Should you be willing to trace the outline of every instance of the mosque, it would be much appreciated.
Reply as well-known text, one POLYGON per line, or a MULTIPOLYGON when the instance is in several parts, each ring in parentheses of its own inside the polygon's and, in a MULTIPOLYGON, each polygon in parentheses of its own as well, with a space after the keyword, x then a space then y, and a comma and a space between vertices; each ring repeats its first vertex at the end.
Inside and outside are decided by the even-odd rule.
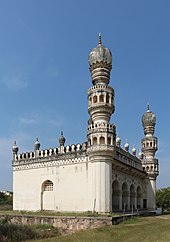
POLYGON ((154 136, 156 117, 148 105, 147 110, 142 117, 142 123, 144 131, 144 136, 141 141, 141 151, 137 157, 135 147, 130 153, 128 141, 122 149, 121 145, 121 140, 119 136, 116 139, 116 125, 110 123, 110 119, 115 110, 114 101, 114 89, 109 84, 112 65, 112 52, 102 44, 101 35, 99 35, 98 45, 90 52, 88 60, 91 74, 92 84, 88 91, 88 112, 90 117, 88 121, 87 132, 87 138, 83 144, 75 144, 65 146, 65 139, 62 132, 59 141, 59 147, 41 150, 39 140, 37 139, 34 146, 34 152, 18 153, 19 149, 15 141, 12 149, 13 153, 13 191, 14 195, 13 202, 13 210, 29 210, 33 211, 42 210, 50 210, 63 212, 68 211, 75 211, 79 212, 86 211, 90 211, 102 213, 107 213, 115 211, 146 210, 155 211, 156 179, 159 173, 158 160, 154 157, 158 147, 157 137, 154 136))

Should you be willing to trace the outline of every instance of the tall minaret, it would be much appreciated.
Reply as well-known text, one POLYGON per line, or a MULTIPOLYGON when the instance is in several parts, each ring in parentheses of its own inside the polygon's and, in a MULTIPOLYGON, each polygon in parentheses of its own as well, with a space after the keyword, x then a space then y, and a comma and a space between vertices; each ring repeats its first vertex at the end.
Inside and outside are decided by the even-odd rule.
POLYGON ((144 130, 145 137, 141 140, 143 156, 142 163, 142 167, 143 165, 144 169, 148 174, 149 180, 147 188, 147 205, 148 209, 155 210, 156 206, 155 195, 156 197, 156 179, 159 173, 158 160, 159 159, 155 159, 155 154, 158 148, 157 136, 156 138, 154 135, 156 121, 156 117, 154 113, 150 111, 150 108, 148 103, 147 111, 142 117, 142 123, 144 130))
POLYGON ((88 90, 88 112, 90 116, 87 133, 88 145, 88 154, 93 167, 93 192, 92 198, 94 206, 94 211, 105 212, 110 212, 112 208, 111 207, 111 187, 112 161, 114 154, 114 149, 116 137, 115 132, 115 125, 110 124, 110 118, 114 110, 114 89, 108 85, 110 80, 110 72, 112 68, 112 55, 110 50, 102 45, 101 35, 99 35, 98 45, 90 52, 88 61, 89 63, 92 81, 93 86, 88 90))

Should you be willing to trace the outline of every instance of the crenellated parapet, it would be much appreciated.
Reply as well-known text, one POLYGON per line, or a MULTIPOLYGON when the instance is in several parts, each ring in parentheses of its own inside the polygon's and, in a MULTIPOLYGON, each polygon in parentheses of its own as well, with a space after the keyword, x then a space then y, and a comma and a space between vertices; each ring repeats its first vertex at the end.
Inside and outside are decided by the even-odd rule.
POLYGON ((115 157, 114 158, 122 163, 126 164, 137 169, 141 171, 143 171, 143 166, 142 168, 141 160, 129 152, 128 152, 122 148, 120 147, 116 147, 115 157))
POLYGON ((86 153, 87 147, 87 143, 85 142, 82 144, 72 144, 71 146, 67 145, 68 146, 63 147, 62 152, 60 148, 61 147, 41 150, 36 150, 29 152, 18 154, 17 152, 14 156, 13 161, 14 166, 16 161, 18 165, 18 162, 24 161, 29 162, 33 162, 36 160, 45 160, 58 159, 58 158, 62 159, 62 157, 67 157, 67 158, 73 154, 74 156, 77 154, 81 155, 82 154, 86 153))

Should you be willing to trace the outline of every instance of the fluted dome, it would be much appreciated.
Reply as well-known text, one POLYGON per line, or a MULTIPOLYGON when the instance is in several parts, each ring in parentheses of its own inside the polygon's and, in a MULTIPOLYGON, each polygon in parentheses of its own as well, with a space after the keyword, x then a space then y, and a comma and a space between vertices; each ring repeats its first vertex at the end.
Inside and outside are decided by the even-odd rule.
POLYGON ((155 133, 154 132, 156 121, 156 117, 154 113, 150 111, 150 108, 148 103, 147 111, 144 115, 143 113, 142 119, 142 123, 144 130, 144 134, 147 136, 151 136, 155 133))
POLYGON ((148 103, 147 111, 144 115, 143 113, 142 119, 142 123, 144 127, 146 126, 150 126, 148 125, 152 126, 153 124, 153 127, 156 123, 156 117, 154 113, 150 111, 150 108, 148 103))
POLYGON ((92 49, 92 51, 90 52, 88 61, 90 66, 97 63, 104 62, 102 63, 112 64, 112 54, 110 50, 104 46, 102 44, 101 36, 99 33, 99 39, 98 46, 92 49))
POLYGON ((92 50, 89 55, 88 60, 90 67, 90 68, 92 79, 93 84, 95 85, 99 83, 102 84, 100 83, 108 84, 109 82, 110 77, 110 73, 112 66, 112 54, 110 50, 104 46, 102 44, 101 36, 99 33, 99 39, 98 46, 92 49, 92 50))

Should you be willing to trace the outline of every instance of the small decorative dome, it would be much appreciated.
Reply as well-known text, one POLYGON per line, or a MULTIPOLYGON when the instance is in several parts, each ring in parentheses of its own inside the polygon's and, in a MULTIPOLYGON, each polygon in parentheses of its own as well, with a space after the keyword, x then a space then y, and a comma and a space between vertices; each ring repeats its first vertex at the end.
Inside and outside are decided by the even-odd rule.
POLYGON ((18 154, 17 153, 19 149, 17 145, 16 146, 16 141, 14 141, 14 146, 13 144, 12 150, 14 154, 18 154))
POLYGON ((61 135, 59 139, 59 142, 60 146, 64 146, 65 142, 65 137, 63 135, 63 131, 61 131, 61 135))
POLYGON ((140 159, 143 159, 143 153, 140 151, 138 155, 139 160, 140 159))
POLYGON ((116 146, 120 147, 121 143, 121 137, 120 139, 119 134, 116 139, 116 146))
POLYGON ((95 85, 98 84, 108 84, 110 79, 110 72, 112 68, 112 54, 110 50, 109 49, 102 45, 101 34, 99 34, 99 39, 97 47, 93 48, 89 55, 88 60, 90 66, 90 70, 93 84, 95 85))
POLYGON ((136 156, 136 149, 133 145, 132 151, 132 155, 136 156))
POLYGON ((39 142, 38 138, 37 138, 34 145, 34 150, 39 150, 40 146, 40 142, 39 142))
POLYGON ((126 138, 126 142, 124 147, 127 152, 129 151, 129 144, 126 138))
POLYGON ((148 126, 154 126, 156 123, 156 117, 154 113, 150 111, 150 106, 148 102, 147 111, 144 115, 143 113, 142 120, 143 127, 148 126))
POLYGON ((106 63, 111 65, 112 63, 112 54, 110 50, 104 46, 102 45, 101 34, 99 34, 99 38, 98 45, 97 47, 93 48, 89 55, 88 61, 90 66, 94 64, 99 63, 101 62, 106 63))

